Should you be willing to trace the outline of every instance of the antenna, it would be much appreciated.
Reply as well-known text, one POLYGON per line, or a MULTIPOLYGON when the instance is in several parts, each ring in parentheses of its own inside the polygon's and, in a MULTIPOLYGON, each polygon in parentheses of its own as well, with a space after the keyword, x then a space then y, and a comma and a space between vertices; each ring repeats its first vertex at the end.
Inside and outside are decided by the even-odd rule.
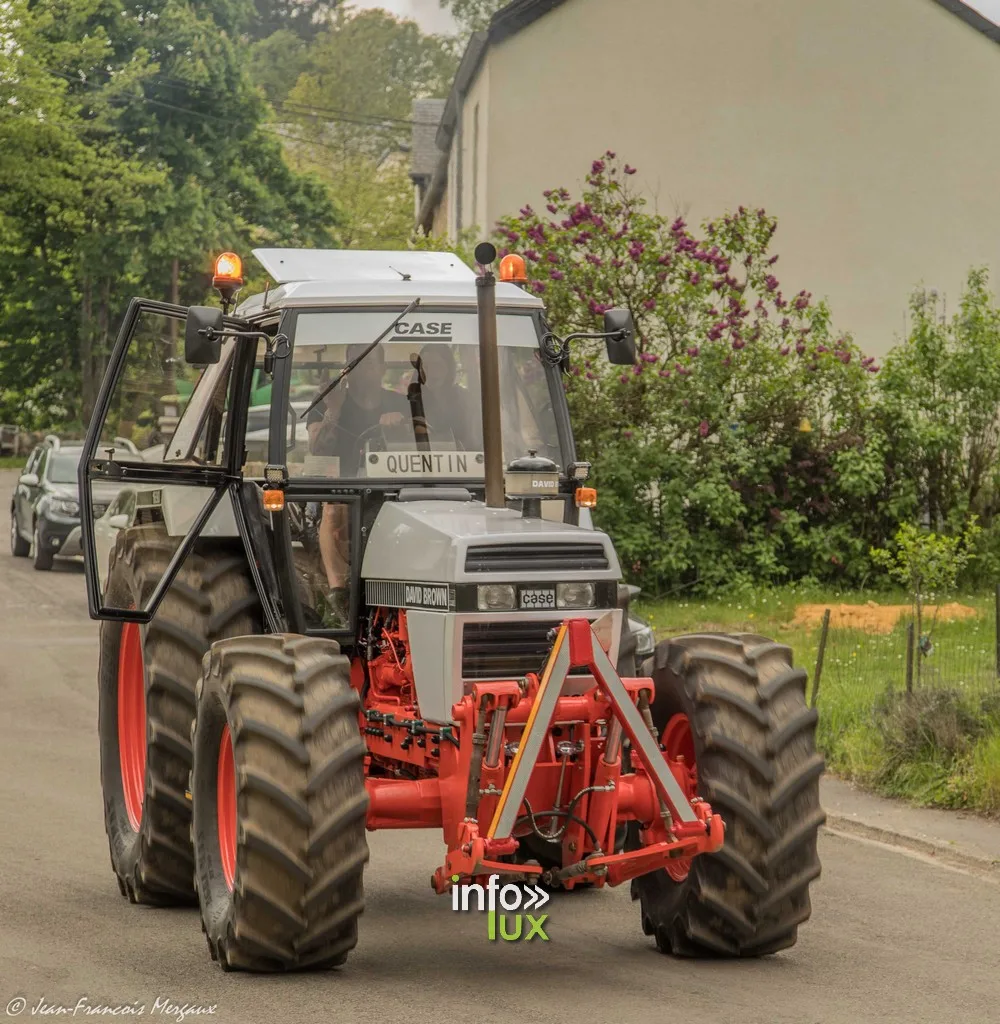
POLYGON ((390 265, 388 268, 399 274, 403 281, 409 282, 412 279, 410 273, 405 273, 390 265))

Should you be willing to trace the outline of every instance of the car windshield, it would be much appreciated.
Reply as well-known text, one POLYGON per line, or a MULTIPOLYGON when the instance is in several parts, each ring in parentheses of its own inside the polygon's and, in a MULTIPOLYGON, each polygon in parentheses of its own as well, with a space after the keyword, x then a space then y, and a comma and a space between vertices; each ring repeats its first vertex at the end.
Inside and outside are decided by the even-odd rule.
MULTIPOLYGON (((379 479, 412 478, 483 479, 484 473, 477 316, 472 313, 415 313, 406 317, 383 343, 373 351, 304 419, 296 418, 308 431, 288 454, 289 475, 379 479)), ((540 357, 534 321, 530 316, 509 314, 498 317, 498 331, 504 464, 533 451, 563 467, 551 388, 560 386, 557 373, 548 372, 540 357)), ((324 387, 385 328, 391 313, 302 313, 296 321, 291 378, 291 402, 300 410, 313 401, 324 387)))
POLYGON ((47 475, 50 482, 58 484, 65 484, 76 483, 78 479, 77 473, 80 459, 80 451, 72 452, 55 452, 50 455, 47 475))

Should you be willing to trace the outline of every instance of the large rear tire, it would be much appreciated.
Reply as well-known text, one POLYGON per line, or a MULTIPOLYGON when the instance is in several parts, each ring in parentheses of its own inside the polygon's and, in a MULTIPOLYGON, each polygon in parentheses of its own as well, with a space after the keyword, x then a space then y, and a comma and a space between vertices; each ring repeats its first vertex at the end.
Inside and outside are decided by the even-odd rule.
MULTIPOLYGON (((689 635, 661 643, 645 669, 656 685, 651 712, 667 756, 684 753, 693 770, 690 786, 726 821, 725 843, 721 851, 634 879, 631 896, 640 901, 644 932, 654 937, 659 951, 678 955, 750 957, 773 953, 795 944, 798 926, 810 917, 809 884, 821 875, 816 836, 825 818, 819 802, 819 781, 825 763, 815 748, 816 713, 805 702, 806 672, 793 667, 790 649, 756 635, 689 635)), ((630 824, 628 848, 639 846, 638 827, 630 824)))
MULTIPOLYGON (((159 905, 195 903, 191 838, 191 802, 187 793, 191 759, 190 735, 195 713, 195 687, 201 672, 201 659, 214 639, 259 631, 258 599, 243 558, 233 550, 189 556, 149 626, 103 621, 100 634, 99 713, 102 789, 112 865, 120 890, 131 902, 159 905)), ((141 526, 119 533, 112 558, 106 593, 107 602, 117 608, 142 607, 167 566, 176 546, 155 526, 141 526)))
POLYGON ((357 943, 358 919, 363 910, 363 871, 369 856, 365 827, 369 801, 362 770, 366 749, 358 724, 359 696, 350 686, 350 663, 333 641, 284 634, 222 641, 205 657, 199 697, 192 780, 196 877, 203 924, 211 955, 223 968, 267 972, 330 968, 341 965, 357 943))

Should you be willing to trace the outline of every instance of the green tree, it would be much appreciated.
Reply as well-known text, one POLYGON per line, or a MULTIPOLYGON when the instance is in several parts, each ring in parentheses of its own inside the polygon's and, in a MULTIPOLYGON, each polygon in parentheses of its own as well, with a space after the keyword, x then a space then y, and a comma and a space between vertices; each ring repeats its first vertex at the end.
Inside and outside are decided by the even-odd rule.
POLYGON ((414 98, 446 94, 457 62, 452 42, 422 33, 415 22, 398 20, 380 9, 354 13, 337 13, 331 24, 308 49, 307 66, 281 107, 282 129, 290 162, 299 169, 314 171, 324 179, 343 218, 336 237, 343 247, 404 247, 411 232, 413 193, 405 168, 411 129, 412 102, 414 98))
POLYGON ((19 353, 31 345, 64 355, 51 361, 77 375, 77 387, 64 389, 66 407, 86 419, 104 370, 115 323, 130 293, 183 301, 201 300, 209 285, 210 253, 222 247, 244 249, 253 244, 328 244, 334 212, 322 184, 291 172, 269 122, 267 104, 247 75, 240 33, 254 16, 250 0, 217 0, 196 6, 177 0, 159 0, 140 9, 112 0, 39 0, 18 6, 15 33, 22 59, 0 129, 12 138, 10 147, 0 143, 8 187, 3 194, 3 258, 27 264, 14 298, 4 296, 0 332, 19 353), (51 113, 19 101, 37 88, 50 100, 51 113), (47 171, 52 192, 44 197, 31 177, 47 171), (34 318, 35 327, 26 335, 25 317, 34 318))
POLYGON ((258 39, 270 37, 276 32, 289 31, 302 38, 308 39, 315 36, 341 4, 341 0, 254 0, 256 16, 253 22, 253 36, 258 39))

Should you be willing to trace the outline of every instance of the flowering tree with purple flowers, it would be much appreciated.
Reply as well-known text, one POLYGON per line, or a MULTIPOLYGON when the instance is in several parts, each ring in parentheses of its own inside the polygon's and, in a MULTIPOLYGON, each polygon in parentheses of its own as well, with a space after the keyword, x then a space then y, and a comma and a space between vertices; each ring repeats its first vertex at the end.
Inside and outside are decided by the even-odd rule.
POLYGON ((832 329, 829 309, 804 291, 787 295, 778 276, 778 256, 771 251, 777 222, 763 210, 742 207, 695 230, 681 218, 666 218, 652 210, 631 184, 636 170, 610 152, 593 162, 580 198, 561 187, 544 192, 540 211, 529 205, 497 225, 501 252, 518 251, 529 262, 529 288, 545 300, 550 324, 560 334, 598 329, 605 310, 627 306, 636 321, 638 360, 633 368, 610 367, 596 346, 581 345, 573 352, 566 384, 580 456, 592 460, 602 496, 597 519, 612 534, 630 576, 654 592, 683 582, 711 589, 741 578, 761 582, 800 577, 853 579, 868 570, 872 533, 862 511, 883 485, 881 450, 871 431, 871 382, 878 367, 832 329))

